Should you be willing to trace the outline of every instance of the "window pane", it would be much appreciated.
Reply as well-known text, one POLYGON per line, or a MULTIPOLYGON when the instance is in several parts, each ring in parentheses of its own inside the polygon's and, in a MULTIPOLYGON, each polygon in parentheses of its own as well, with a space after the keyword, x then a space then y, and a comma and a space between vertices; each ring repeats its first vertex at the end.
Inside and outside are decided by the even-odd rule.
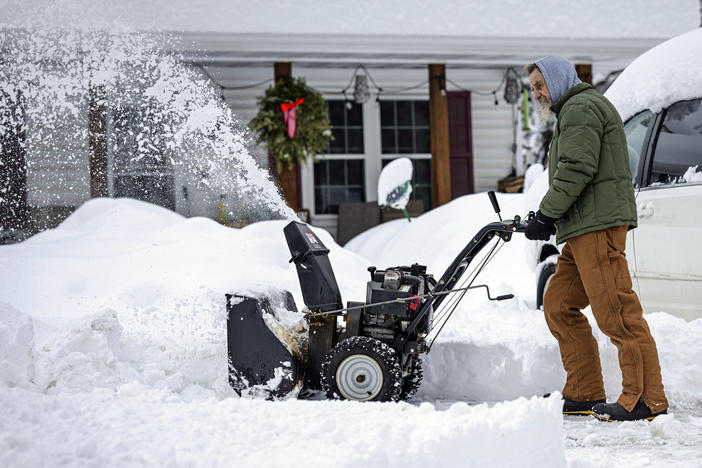
POLYGON ((328 160, 329 172, 329 185, 345 185, 345 160, 328 160))
POLYGON ((315 163, 315 174, 325 172, 329 175, 329 184, 317 184, 322 177, 315 177, 315 214, 338 214, 338 203, 349 201, 365 201, 364 160, 360 159, 355 160, 329 159, 315 163))
POLYGON ((431 181, 431 159, 413 159, 414 175, 414 182, 417 184, 430 185, 431 181))
POLYGON ((343 127, 345 123, 344 120, 344 110, 345 106, 344 101, 338 100, 333 101, 327 101, 328 105, 329 118, 333 127, 343 127))
POLYGON ((416 129, 415 132, 415 153, 431 153, 430 144, 430 129, 416 129))
POLYGON ((364 162, 361 160, 347 160, 347 181, 349 185, 354 185, 363 186, 364 178, 364 162))
POLYGON ((429 116, 428 101, 414 101, 415 122, 415 126, 424 126, 429 127, 429 116))
POLYGON ((328 213, 327 203, 328 197, 326 192, 326 188, 315 188, 315 212, 319 214, 328 213))
POLYGON ((330 187, 328 191, 327 212, 331 214, 338 214, 338 205, 346 200, 346 188, 342 187, 330 187))
POLYGON ((412 194, 412 199, 422 199, 424 206, 424 212, 431 210, 432 206, 431 193, 431 187, 425 187, 419 186, 421 187, 415 187, 412 194))
POLYGON ((348 144, 347 153, 350 154, 362 154, 364 151, 363 129, 349 129, 347 132, 347 140, 348 144))
POLYGON ((362 126, 363 124, 362 112, 363 106, 361 104, 351 103, 351 109, 347 109, 347 118, 346 125, 351 126, 362 126))
POLYGON ((398 126, 412 126, 412 101, 397 101, 397 122, 398 126))
POLYGON ((381 129, 382 149, 382 153, 396 153, 397 151, 395 144, 395 133, 396 133, 394 129, 381 129))
POLYGON ((364 193, 364 188, 348 188, 346 191, 346 198, 340 202, 362 202, 365 200, 364 193))
POLYGON ((361 154, 364 152, 363 139, 363 105, 354 103, 350 101, 339 100, 327 101, 331 123, 333 127, 332 132, 334 140, 330 142, 328 152, 331 154, 361 154))
POLYGON ((346 153, 346 140, 345 131, 343 127, 341 128, 336 128, 332 129, 332 135, 334 139, 330 142, 329 153, 334 154, 342 154, 346 153))
POLYGON ((319 161, 313 164, 314 170, 314 182, 315 186, 328 185, 327 178, 327 173, 326 173, 328 166, 325 162, 319 161))
POLYGON ((397 131, 398 144, 397 153, 414 153, 413 142, 413 134, 412 130, 408 129, 401 129, 397 131))
POLYGON ((657 140, 649 183, 652 185, 661 183, 666 184, 691 182, 692 175, 702 169, 702 99, 691 100, 679 102, 673 105, 666 111, 662 126, 657 140))
POLYGON ((652 112, 647 110, 638 114, 629 120, 624 127, 626 136, 629 156, 630 167, 632 174, 632 179, 635 179, 641 154, 643 147, 643 142, 647 131, 652 119, 652 112))
POLYGON ((380 101, 381 125, 382 127, 395 126, 394 111, 394 101, 380 101))

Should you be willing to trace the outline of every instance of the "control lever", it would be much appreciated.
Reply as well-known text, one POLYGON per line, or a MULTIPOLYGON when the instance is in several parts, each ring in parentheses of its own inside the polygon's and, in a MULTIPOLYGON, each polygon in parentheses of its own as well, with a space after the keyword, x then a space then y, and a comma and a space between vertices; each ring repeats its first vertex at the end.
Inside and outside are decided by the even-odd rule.
POLYGON ((496 297, 492 297, 490 293, 489 287, 485 284, 480 284, 482 285, 477 285, 469 287, 468 289, 484 288, 486 289, 486 293, 490 301, 501 301, 505 300, 512 299, 514 298, 514 294, 510 294, 502 295, 496 297))
POLYGON ((488 195, 489 197, 494 210, 497 214, 499 218, 500 222, 502 219, 500 212, 501 211, 494 191, 488 191, 488 195))

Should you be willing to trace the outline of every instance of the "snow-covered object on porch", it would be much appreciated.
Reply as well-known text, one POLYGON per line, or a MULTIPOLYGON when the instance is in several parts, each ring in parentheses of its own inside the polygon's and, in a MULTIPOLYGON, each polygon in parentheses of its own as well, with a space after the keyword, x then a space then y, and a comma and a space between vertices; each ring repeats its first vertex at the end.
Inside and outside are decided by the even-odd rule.
POLYGON ((649 109, 654 113, 678 101, 702 97, 702 27, 673 38, 649 50, 634 60, 615 81, 604 95, 617 107, 623 122, 642 110, 649 109))
POLYGON ((395 209, 404 209, 409 201, 412 190, 411 184, 413 173, 413 169, 412 164, 409 158, 398 158, 389 163, 381 172, 378 181, 378 202, 380 206, 389 206, 395 209))

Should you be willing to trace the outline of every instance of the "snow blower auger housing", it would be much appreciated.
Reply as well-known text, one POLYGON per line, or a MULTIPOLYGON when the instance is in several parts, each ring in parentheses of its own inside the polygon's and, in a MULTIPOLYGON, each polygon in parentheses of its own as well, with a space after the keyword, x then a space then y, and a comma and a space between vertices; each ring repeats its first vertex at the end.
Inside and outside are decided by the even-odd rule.
MULTIPOLYGON (((274 317, 271 298, 227 295, 229 366, 229 382, 238 393, 260 388, 270 397, 283 397, 297 390, 323 390, 327 397, 363 401, 395 401, 411 397, 418 388, 422 378, 421 355, 427 352, 468 289, 485 288, 490 300, 512 299, 512 294, 492 298, 487 285, 473 285, 478 274, 515 232, 524 232, 526 224, 516 215, 513 219, 490 223, 482 228, 468 243, 438 280, 426 272, 426 267, 418 264, 381 269, 370 267, 365 302, 348 302, 345 308, 328 256, 329 251, 308 225, 293 220, 283 229, 297 272, 305 305, 303 311, 308 327, 305 337, 294 339, 274 317), (492 244, 469 274, 468 268, 481 251, 492 244)), ((276 303, 290 311, 298 312, 289 292, 281 291, 276 303)), ((493 192, 489 192, 490 199, 499 217, 499 207, 493 192)))

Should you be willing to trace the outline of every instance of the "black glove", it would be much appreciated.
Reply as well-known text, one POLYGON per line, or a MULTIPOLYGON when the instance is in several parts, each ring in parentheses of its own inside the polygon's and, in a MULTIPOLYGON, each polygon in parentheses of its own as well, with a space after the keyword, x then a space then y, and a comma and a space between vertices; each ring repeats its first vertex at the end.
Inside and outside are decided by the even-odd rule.
POLYGON ((556 220, 545 215, 539 211, 537 211, 534 218, 526 225, 525 234, 526 238, 530 240, 548 240, 552 234, 555 234, 556 230, 554 224, 556 220))

